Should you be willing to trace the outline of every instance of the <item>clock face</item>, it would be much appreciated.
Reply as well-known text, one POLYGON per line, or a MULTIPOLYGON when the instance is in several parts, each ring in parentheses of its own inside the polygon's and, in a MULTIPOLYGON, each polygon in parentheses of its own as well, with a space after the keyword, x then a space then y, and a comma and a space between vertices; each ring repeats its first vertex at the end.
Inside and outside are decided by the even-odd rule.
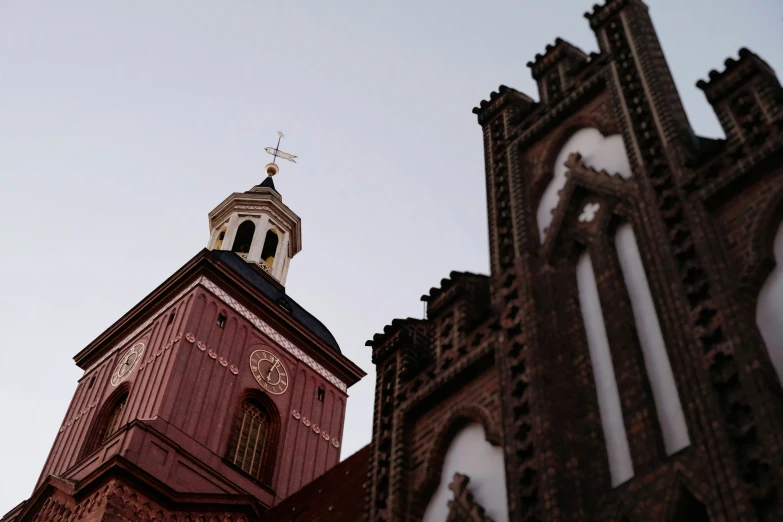
POLYGON ((255 350, 250 357, 250 367, 253 375, 261 387, 271 394, 282 394, 287 390, 288 384, 288 376, 287 371, 281 359, 266 350, 255 350))
POLYGON ((145 350, 145 344, 140 342, 132 346, 120 359, 112 375, 111 380, 112 386, 116 386, 122 382, 132 371, 142 358, 145 350))

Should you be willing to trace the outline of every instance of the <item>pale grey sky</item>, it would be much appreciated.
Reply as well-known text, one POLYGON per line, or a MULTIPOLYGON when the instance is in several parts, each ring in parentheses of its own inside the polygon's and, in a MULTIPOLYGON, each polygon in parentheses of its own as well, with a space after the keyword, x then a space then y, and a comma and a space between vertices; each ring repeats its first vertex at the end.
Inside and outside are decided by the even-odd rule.
MULTIPOLYGON (((291 262, 287 292, 330 327, 345 353, 370 374, 350 391, 343 458, 370 441, 374 375, 365 341, 396 317, 421 317, 420 296, 455 269, 487 273, 488 261, 481 133, 471 109, 502 83, 539 97, 525 64, 559 35, 588 52, 598 49, 583 14, 594 0, 389 2, 360 1, 170 0, 143 2, 0 0, 0 218, 6 237, 1 258, 0 326, 5 340, 0 371, 0 515, 29 496, 63 418, 80 373, 70 358, 208 243, 207 213, 230 192, 243 191, 263 180, 264 146, 273 145, 278 128, 288 135, 280 147, 301 157, 297 165, 286 164, 275 182, 286 203, 303 218, 303 251, 291 262)), ((745 45, 763 56, 774 69, 783 70, 783 4, 778 0, 650 0, 651 12, 694 128, 704 136, 722 136, 715 116, 694 83, 745 45)))

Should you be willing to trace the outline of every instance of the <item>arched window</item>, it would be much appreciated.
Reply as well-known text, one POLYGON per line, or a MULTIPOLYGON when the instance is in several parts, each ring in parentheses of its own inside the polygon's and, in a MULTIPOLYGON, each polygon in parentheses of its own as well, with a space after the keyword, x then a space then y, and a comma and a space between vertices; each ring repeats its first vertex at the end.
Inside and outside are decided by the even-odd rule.
POLYGON ((261 258, 264 261, 272 268, 273 265, 279 239, 277 233, 271 229, 267 231, 264 242, 261 258))
POLYGON ((251 220, 246 220, 239 225, 232 247, 232 252, 241 253, 245 254, 249 253, 255 230, 255 225, 251 220))
POLYGON ((127 401, 128 395, 124 394, 109 413, 109 416, 105 424, 105 428, 100 441, 102 443, 116 433, 121 425, 122 417, 127 401))
POLYGON ((129 387, 126 386, 116 392, 106 403, 94 421, 93 428, 86 442, 81 456, 85 456, 95 450, 99 447, 122 427, 123 414, 129 397, 129 387))
POLYGON ((234 426, 226 457, 230 462, 252 476, 264 483, 270 483, 274 464, 280 422, 273 405, 264 404, 268 401, 257 400, 254 396, 242 401, 234 426))

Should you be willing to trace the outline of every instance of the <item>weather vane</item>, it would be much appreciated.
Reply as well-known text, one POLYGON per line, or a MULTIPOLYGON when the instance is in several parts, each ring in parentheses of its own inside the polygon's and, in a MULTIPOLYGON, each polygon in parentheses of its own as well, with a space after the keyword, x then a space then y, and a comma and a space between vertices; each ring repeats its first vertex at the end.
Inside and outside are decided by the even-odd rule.
POLYGON ((276 147, 267 147, 264 149, 268 154, 273 155, 273 162, 267 165, 265 169, 268 175, 273 176, 279 172, 279 168, 276 164, 276 160, 278 157, 296 163, 295 159, 297 156, 281 151, 279 147, 281 140, 284 136, 283 131, 277 131, 278 137, 278 142, 276 147))

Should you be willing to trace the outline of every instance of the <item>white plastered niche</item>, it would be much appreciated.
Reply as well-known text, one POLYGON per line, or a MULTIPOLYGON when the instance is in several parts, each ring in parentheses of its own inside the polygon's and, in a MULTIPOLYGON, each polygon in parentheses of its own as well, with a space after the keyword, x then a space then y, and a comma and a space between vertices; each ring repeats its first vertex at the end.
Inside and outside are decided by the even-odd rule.
POLYGON ((495 522, 508 522, 508 511, 506 497, 505 469, 502 448, 494 446, 487 441, 483 427, 477 423, 471 423, 460 430, 452 440, 445 457, 438 487, 431 499, 423 517, 423 522, 442 522, 446 520, 449 512, 448 501, 453 499, 453 493, 448 487, 457 472, 469 476, 468 490, 473 494, 475 501, 486 510, 485 514, 495 522))
POLYGON ((756 321, 769 353, 770 358, 779 378, 783 383, 783 222, 780 222, 775 237, 773 247, 776 265, 763 285, 758 298, 756 314, 756 321))

